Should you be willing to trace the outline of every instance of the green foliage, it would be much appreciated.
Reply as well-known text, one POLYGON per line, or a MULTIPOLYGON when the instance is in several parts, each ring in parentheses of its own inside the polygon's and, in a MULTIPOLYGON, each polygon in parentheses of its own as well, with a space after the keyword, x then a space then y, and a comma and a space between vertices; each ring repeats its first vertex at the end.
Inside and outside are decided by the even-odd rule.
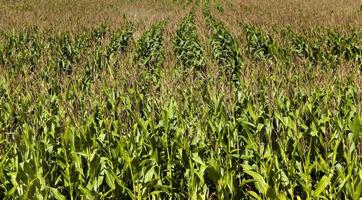
POLYGON ((4 65, 4 51, 2 46, 0 46, 0 65, 4 65))
POLYGON ((219 12, 223 13, 224 11, 223 5, 222 4, 220 0, 215 0, 216 6, 216 8, 219 12))
POLYGON ((340 35, 340 33, 331 31, 329 34, 328 43, 329 51, 329 55, 332 56, 331 60, 335 60, 339 61, 342 59, 349 61, 353 61, 358 62, 362 65, 362 43, 358 37, 358 36, 357 32, 351 35, 340 35))
POLYGON ((115 64, 115 58, 117 54, 121 54, 125 52, 127 47, 132 39, 133 33, 133 29, 132 24, 128 24, 121 30, 115 31, 112 35, 109 44, 105 47, 96 47, 94 51, 90 61, 86 64, 85 69, 85 73, 82 79, 82 88, 85 89, 89 87, 92 81, 98 77, 100 72, 105 69, 108 69, 112 76, 112 71, 111 67, 115 64))
POLYGON ((29 28, 22 32, 18 32, 12 31, 6 34, 6 38, 4 46, 2 49, 2 58, 1 60, 7 68, 12 68, 13 71, 32 71, 36 66, 39 58, 44 47, 42 41, 36 28, 29 28))
POLYGON ((361 38, 358 31, 352 30, 347 33, 349 34, 341 34, 340 32, 333 30, 321 30, 317 29, 310 32, 317 37, 309 39, 296 33, 289 29, 283 30, 283 35, 288 41, 287 48, 291 56, 307 59, 315 63, 322 63, 326 65, 330 65, 333 64, 333 66, 344 61, 349 61, 354 62, 360 65, 362 62, 361 58, 362 52, 362 47, 361 38), (325 31, 327 33, 324 37, 323 35, 325 31), (318 38, 322 36, 324 38, 318 38))
POLYGON ((150 69, 156 68, 162 66, 163 60, 164 60, 164 56, 162 51, 164 43, 163 34, 163 29, 164 25, 165 24, 162 23, 158 24, 154 24, 149 30, 144 33, 138 41, 137 44, 136 51, 136 55, 135 59, 140 65, 150 69))
POLYGON ((235 41, 229 32, 226 28, 222 23, 216 21, 211 14, 207 2, 206 3, 204 13, 205 18, 207 22, 212 33, 210 41, 213 53, 213 55, 217 61, 218 65, 222 67, 223 71, 226 73, 227 77, 231 80, 237 80, 237 75, 242 66, 240 51, 235 41))
POLYGON ((203 70, 205 68, 205 64, 204 51, 200 44, 199 39, 198 41, 197 33, 194 20, 195 16, 195 12, 193 9, 182 21, 177 30, 173 40, 173 45, 175 53, 177 58, 184 68, 189 69, 203 70))
POLYGON ((246 24, 245 29, 248 44, 247 45, 247 51, 251 57, 258 60, 275 58, 278 54, 279 52, 279 48, 273 40, 271 36, 262 32, 262 31, 252 26, 246 24))
POLYGON ((65 33, 60 39, 59 46, 60 55, 59 62, 59 67, 60 71, 63 71, 69 74, 72 72, 72 63, 74 63, 76 61, 77 57, 80 53, 79 50, 81 50, 74 45, 72 44, 74 43, 72 40, 69 33, 65 33))
POLYGON ((112 54, 117 53, 121 53, 125 51, 127 46, 128 46, 129 41, 132 39, 133 32, 131 27, 128 27, 123 30, 115 32, 112 37, 110 43, 107 48, 106 53, 108 60, 112 54))
POLYGON ((100 40, 104 39, 107 29, 104 25, 100 25, 93 28, 90 32, 86 32, 75 36, 67 32, 62 34, 59 39, 59 44, 58 48, 59 53, 58 60, 59 71, 63 73, 70 74, 73 72, 73 66, 81 59, 81 55, 90 47, 92 42, 97 42, 98 44, 100 40))

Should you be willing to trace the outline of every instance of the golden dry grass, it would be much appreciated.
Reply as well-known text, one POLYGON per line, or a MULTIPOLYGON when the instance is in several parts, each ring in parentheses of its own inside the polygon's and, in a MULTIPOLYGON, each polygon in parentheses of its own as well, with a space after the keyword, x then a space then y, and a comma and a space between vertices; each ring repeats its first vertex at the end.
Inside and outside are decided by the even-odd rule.
POLYGON ((297 28, 318 26, 335 27, 343 28, 347 27, 362 28, 362 13, 360 10, 360 6, 362 3, 358 0, 271 0, 267 1, 253 0, 228 0, 226 4, 225 14, 228 18, 235 19, 240 22, 269 26, 284 26, 289 25, 297 28))
MULTIPOLYGON (((185 10, 183 1, 154 0, 132 1, 120 0, 122 1, 112 0, 80 0, 76 1, 68 0, 58 0, 46 1, 40 0, 14 1, 0 0, 0 30, 5 30, 15 28, 21 28, 25 26, 35 26, 45 29, 55 29, 76 30, 80 28, 89 27, 102 23, 109 25, 111 27, 119 26, 123 21, 123 16, 126 16, 134 22, 144 24, 163 19, 178 17, 181 10, 185 10)), ((228 0, 223 2, 225 12, 220 14, 230 23, 250 23, 267 26, 284 26, 288 25, 296 27, 326 26, 331 27, 349 27, 362 28, 362 12, 360 9, 361 2, 358 0, 274 0, 267 1, 253 0, 228 0)))
POLYGON ((147 24, 157 20, 162 20, 166 18, 170 18, 182 10, 180 5, 164 0, 131 1, 103 0, 91 0, 93 1, 83 0, 76 1, 68 0, 62 0, 46 1, 40 0, 18 1, 10 1, 0 0, 0 30, 16 29, 20 29, 27 26, 35 26, 41 29, 78 30, 82 28, 89 28, 101 23, 111 27, 119 27, 124 21, 123 15, 136 24, 147 24))

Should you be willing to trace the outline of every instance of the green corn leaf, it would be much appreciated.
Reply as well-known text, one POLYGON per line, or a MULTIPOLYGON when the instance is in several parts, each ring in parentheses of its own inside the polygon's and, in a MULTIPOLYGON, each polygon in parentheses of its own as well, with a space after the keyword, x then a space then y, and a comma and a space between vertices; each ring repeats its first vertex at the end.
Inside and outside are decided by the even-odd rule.
POLYGON ((109 171, 110 170, 106 170, 105 173, 105 177, 107 185, 112 189, 110 190, 114 190, 116 188, 115 184, 115 180, 113 176, 109 171))
POLYGON ((60 200, 66 200, 66 197, 60 193, 57 189, 50 187, 49 186, 50 191, 51 191, 55 198, 55 199, 60 200))
POLYGON ((313 196, 316 197, 318 197, 329 184, 330 184, 331 178, 327 176, 323 176, 321 180, 318 183, 314 191, 314 192, 313 196))
POLYGON ((244 164, 243 166, 244 172, 251 176, 252 176, 255 181, 255 185, 260 192, 264 195, 266 195, 268 191, 269 187, 269 186, 264 179, 259 173, 252 171, 250 166, 244 164))
POLYGON ((95 198, 91 191, 88 189, 82 186, 79 186, 79 189, 82 195, 87 199, 91 200, 95 200, 95 198))

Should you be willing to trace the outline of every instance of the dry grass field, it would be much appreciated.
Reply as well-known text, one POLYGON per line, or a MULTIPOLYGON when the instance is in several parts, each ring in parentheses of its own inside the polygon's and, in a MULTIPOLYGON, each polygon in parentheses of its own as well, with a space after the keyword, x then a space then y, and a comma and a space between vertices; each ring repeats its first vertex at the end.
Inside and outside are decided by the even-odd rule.
MULTIPOLYGON (((112 27, 122 24, 124 15, 133 20, 134 22, 147 24, 153 21, 168 18, 173 19, 179 17, 181 13, 187 5, 184 3, 188 0, 181 1, 171 0, 147 0, 143 1, 135 0, 126 0, 122 1, 114 0, 94 0, 90 1, 82 0, 77 1, 65 0, 44 1, 40 0, 18 1, 14 0, 10 1, 5 0, 1 0, 0 10, 1 30, 6 30, 14 28, 21 28, 25 26, 35 26, 45 29, 76 30, 80 28, 89 27, 93 27, 95 24, 104 23, 112 27)), ((357 0, 324 0, 320 1, 314 0, 272 0, 268 1, 248 0, 227 0, 222 2, 224 8, 228 12, 219 13, 230 23, 251 23, 264 26, 275 27, 292 26, 298 28, 302 28, 319 26, 347 28, 346 27, 362 28, 362 16, 360 8, 361 3, 357 0)), ((222 1, 215 1, 215 3, 222 1)))
POLYGON ((0 199, 267 199, 346 199, 361 200, 362 193, 362 2, 355 0, 272 0, 268 1, 252 0, 61 0, 46 1, 42 0, 0 0, 0 199))

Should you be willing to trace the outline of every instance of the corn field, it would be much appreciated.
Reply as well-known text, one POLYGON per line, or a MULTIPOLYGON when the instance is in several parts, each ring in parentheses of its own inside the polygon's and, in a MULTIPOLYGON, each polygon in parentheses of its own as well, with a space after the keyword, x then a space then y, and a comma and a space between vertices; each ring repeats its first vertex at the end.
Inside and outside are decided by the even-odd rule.
POLYGON ((295 29, 288 27, 268 31, 256 24, 240 22, 240 32, 234 33, 226 20, 218 17, 229 10, 222 0, 174 1, 182 5, 185 13, 175 25, 170 18, 153 22, 140 33, 138 26, 125 16, 124 23, 117 27, 110 27, 102 24, 76 32, 40 30, 36 27, 27 27, 20 30, 4 30, 0 37, 0 199, 258 199, 348 199, 359 200, 362 196, 362 30, 352 28, 344 31, 323 27, 295 29))

